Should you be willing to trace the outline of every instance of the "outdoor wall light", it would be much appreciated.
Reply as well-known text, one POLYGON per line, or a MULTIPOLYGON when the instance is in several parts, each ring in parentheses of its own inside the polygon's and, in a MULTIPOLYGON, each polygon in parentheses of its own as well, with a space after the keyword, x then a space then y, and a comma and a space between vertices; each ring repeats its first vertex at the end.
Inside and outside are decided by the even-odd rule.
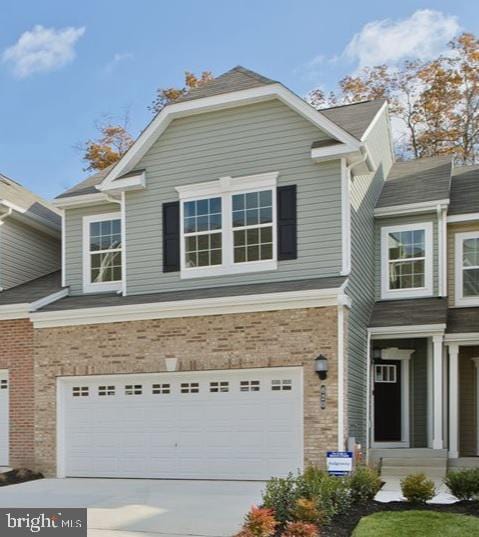
POLYGON ((373 362, 377 362, 381 360, 382 358, 382 349, 378 348, 374 348, 372 352, 373 362))
POLYGON ((315 371, 318 375, 320 379, 320 380, 324 380, 327 378, 328 368, 328 361, 326 357, 324 355, 320 354, 315 360, 315 371))

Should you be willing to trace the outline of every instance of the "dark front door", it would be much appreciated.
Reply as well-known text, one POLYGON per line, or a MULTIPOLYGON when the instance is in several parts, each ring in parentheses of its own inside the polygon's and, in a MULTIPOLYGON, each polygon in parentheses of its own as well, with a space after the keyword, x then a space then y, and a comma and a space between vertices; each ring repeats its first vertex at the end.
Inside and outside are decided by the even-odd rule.
POLYGON ((374 438, 376 442, 401 442, 401 436, 401 361, 384 361, 373 365, 374 395, 374 438))

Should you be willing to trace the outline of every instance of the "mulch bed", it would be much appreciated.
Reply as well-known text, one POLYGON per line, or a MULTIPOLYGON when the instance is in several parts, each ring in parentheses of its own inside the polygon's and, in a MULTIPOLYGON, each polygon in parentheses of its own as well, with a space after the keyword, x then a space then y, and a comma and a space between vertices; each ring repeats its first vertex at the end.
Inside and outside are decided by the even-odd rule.
POLYGON ((14 469, 7 472, 0 474, 0 486, 4 486, 22 483, 24 482, 41 479, 44 477, 41 473, 37 473, 27 469, 14 469))
POLYGON ((361 518, 378 512, 391 511, 424 510, 448 513, 463 514, 479 517, 479 502, 471 502, 463 501, 452 504, 438 504, 414 505, 404 502, 395 502, 383 503, 375 501, 369 501, 352 507, 346 514, 335 517, 331 524, 321 529, 321 537, 350 537, 361 518))

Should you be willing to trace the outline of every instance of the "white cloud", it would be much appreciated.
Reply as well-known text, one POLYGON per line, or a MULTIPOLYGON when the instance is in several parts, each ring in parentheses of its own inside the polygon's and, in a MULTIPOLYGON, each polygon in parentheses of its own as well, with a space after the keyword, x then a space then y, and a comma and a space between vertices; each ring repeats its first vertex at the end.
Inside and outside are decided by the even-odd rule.
POLYGON ((112 59, 107 64, 105 68, 106 73, 111 73, 117 66, 120 63, 128 60, 133 59, 133 54, 128 52, 126 53, 115 53, 112 59))
POLYGON ((75 57, 75 44, 85 31, 84 27, 75 28, 69 27, 61 29, 47 28, 37 24, 30 30, 23 33, 15 44, 6 49, 2 55, 2 62, 12 63, 14 75, 20 78, 25 78, 35 73, 48 72, 58 69, 71 62, 75 57))
POLYGON ((408 19, 396 20, 386 19, 369 22, 354 36, 345 49, 344 54, 351 59, 358 62, 358 67, 379 65, 385 63, 391 65, 408 58, 415 58, 423 60, 431 59, 445 51, 447 43, 461 30, 457 17, 448 15, 438 11, 424 9, 415 11, 408 19))

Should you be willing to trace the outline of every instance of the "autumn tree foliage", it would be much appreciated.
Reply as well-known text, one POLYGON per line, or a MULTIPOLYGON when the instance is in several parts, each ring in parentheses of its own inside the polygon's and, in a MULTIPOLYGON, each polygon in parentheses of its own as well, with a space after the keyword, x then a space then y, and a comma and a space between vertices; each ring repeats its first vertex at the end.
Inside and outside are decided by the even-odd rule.
POLYGON ((398 122, 400 135, 396 142, 399 154, 402 158, 441 155, 453 155, 460 163, 471 163, 479 161, 479 41, 473 34, 464 33, 450 42, 448 53, 428 62, 406 61, 398 67, 382 65, 363 68, 358 74, 345 76, 339 83, 337 90, 326 95, 320 90, 312 90, 307 99, 318 109, 339 104, 348 104, 365 100, 381 98, 388 99, 393 120, 398 122))
POLYGON ((152 104, 147 108, 157 115, 166 105, 174 101, 192 89, 199 87, 203 85, 214 78, 210 71, 204 71, 198 76, 186 70, 185 75, 184 86, 180 88, 176 87, 164 88, 160 88, 157 90, 155 98, 152 103, 152 104))

